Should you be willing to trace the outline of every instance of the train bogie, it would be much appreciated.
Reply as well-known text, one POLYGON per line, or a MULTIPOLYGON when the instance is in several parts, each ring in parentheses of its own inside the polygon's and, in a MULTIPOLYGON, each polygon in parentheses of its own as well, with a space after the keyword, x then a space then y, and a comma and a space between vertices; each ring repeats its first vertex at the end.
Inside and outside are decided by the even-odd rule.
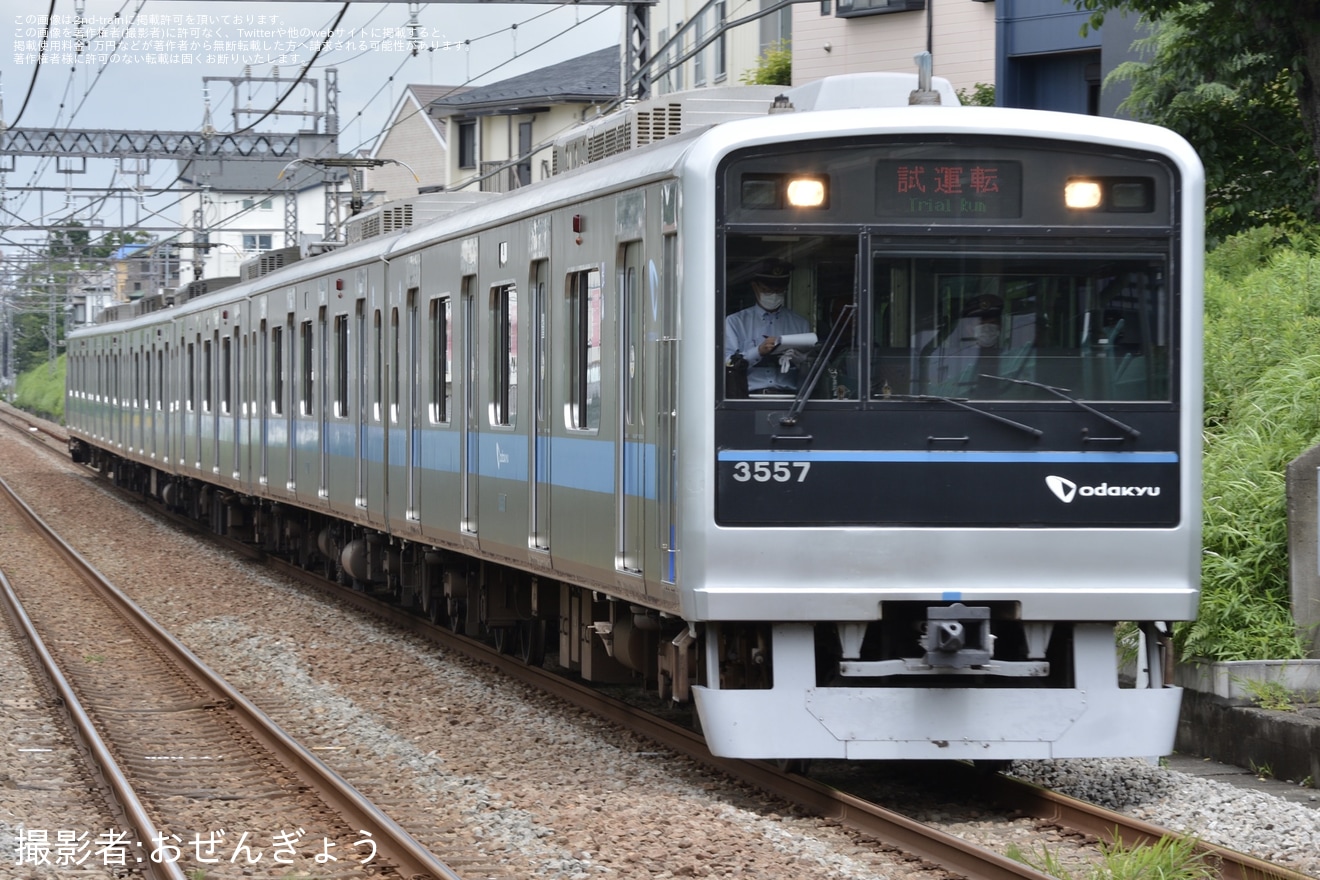
MULTIPOLYGON (((167 308, 123 313, 71 336, 69 419, 80 454, 229 532, 538 662, 545 656, 591 680, 641 679, 671 699, 694 699, 714 750, 739 757, 978 758, 1164 753, 1171 746, 1179 693, 1166 679, 1168 623, 1195 615, 1199 526, 1199 164, 1183 142, 1149 126, 1020 112, 932 107, 865 109, 868 96, 911 91, 914 79, 877 77, 788 93, 798 110, 691 129, 618 160, 583 161, 625 143, 674 107, 637 107, 626 126, 605 118, 555 149, 567 172, 522 191, 458 206, 461 194, 437 221, 308 259, 167 308), (1132 671, 1119 665, 1120 643, 1137 653, 1132 671)), ((733 117, 768 108, 778 92, 747 89, 703 98, 699 120, 719 103, 733 117)))

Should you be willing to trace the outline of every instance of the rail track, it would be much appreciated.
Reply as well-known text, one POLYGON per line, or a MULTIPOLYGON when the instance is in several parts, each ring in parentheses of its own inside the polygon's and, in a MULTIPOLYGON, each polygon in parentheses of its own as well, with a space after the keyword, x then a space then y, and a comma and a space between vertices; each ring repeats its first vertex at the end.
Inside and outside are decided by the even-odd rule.
POLYGON ((225 870, 249 870, 262 861, 282 877, 295 870, 334 870, 336 876, 423 878, 459 880, 459 876, 214 673, 95 570, 0 479, 0 491, 16 515, 0 517, 0 532, 8 546, 24 546, 28 551, 7 563, 12 575, 2 578, 6 602, 54 683, 115 802, 123 805, 122 828, 88 829, 114 841, 116 856, 153 878, 185 879, 184 869, 222 878, 225 870))
MULTIPOLYGON (((720 759, 710 755, 700 734, 654 715, 650 712, 542 668, 529 665, 478 640, 456 634, 373 597, 340 586, 273 558, 268 563, 286 574, 401 627, 495 667, 510 678, 521 681, 614 722, 709 767, 958 874, 974 880, 1004 880, 1045 876, 1021 863, 904 816, 857 795, 767 763, 720 759)), ((1131 846, 1166 839, 1185 840, 1185 835, 1000 774, 989 774, 965 764, 950 762, 939 767, 948 792, 964 791, 999 804, 1003 809, 1074 831, 1102 842, 1131 846)), ((1307 875, 1213 844, 1194 840, 1194 848, 1217 866, 1221 880, 1316 880, 1307 875)))
MULTIPOLYGON (((619 724, 696 761, 908 853, 951 874, 974 878, 1044 877, 1032 869, 871 803, 866 798, 763 763, 728 761, 711 758, 697 734, 599 692, 495 650, 485 643, 455 634, 367 594, 347 589, 277 560, 267 560, 274 568, 385 620, 494 667, 514 678, 619 724)), ((965 791, 995 802, 1006 811, 1036 818, 1043 825, 1056 825, 1100 841, 1121 841, 1126 845, 1180 836, 1167 830, 1018 781, 949 764, 939 770, 949 778, 941 783, 949 792, 965 791)), ((1255 878, 1304 880, 1308 875, 1203 842, 1196 847, 1217 864, 1224 880, 1255 878)), ((251 556, 255 551, 239 543, 220 541, 251 556)), ((173 518, 195 529, 191 521, 173 518)))

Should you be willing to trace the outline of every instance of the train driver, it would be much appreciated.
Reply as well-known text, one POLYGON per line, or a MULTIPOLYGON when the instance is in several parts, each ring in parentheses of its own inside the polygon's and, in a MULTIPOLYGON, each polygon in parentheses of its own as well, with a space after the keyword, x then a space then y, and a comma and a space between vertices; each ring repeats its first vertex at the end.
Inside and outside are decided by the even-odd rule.
POLYGON ((741 355, 747 366, 747 387, 749 392, 796 394, 798 384, 798 368, 790 352, 774 353, 784 335, 810 333, 810 324, 806 319, 784 306, 794 266, 782 260, 770 259, 760 265, 750 281, 757 304, 726 316, 724 332, 724 350, 726 362, 733 363, 736 355, 741 355))
POLYGON ((986 398, 1002 395, 1006 383, 985 377, 998 375, 1002 326, 1001 328, 1003 302, 1000 297, 990 294, 976 296, 967 304, 964 314, 967 319, 977 319, 971 330, 976 352, 975 376, 970 383, 969 390, 979 397, 986 398))

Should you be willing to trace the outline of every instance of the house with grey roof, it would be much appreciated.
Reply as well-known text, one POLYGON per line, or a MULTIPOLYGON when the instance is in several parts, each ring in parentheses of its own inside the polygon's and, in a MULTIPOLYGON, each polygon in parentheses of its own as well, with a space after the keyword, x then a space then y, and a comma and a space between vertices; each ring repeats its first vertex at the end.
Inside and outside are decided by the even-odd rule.
POLYGON ((434 102, 461 94, 468 90, 461 86, 409 84, 396 103, 383 130, 366 157, 387 162, 365 173, 365 186, 378 194, 377 203, 388 202, 416 195, 419 191, 448 188, 451 182, 447 125, 447 114, 432 107, 434 102))
POLYGON ((621 85, 621 47, 613 46, 508 79, 440 98, 430 103, 431 114, 448 119, 448 189, 478 188, 484 191, 505 192, 551 176, 551 152, 549 146, 554 137, 602 111, 619 98, 621 85))

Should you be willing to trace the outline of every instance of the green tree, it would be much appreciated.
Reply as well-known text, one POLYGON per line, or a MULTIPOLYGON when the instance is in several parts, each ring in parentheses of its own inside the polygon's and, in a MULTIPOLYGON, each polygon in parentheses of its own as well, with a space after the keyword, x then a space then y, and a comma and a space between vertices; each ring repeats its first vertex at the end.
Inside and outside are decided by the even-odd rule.
POLYGON ((1152 59, 1150 63, 1127 62, 1116 69, 1112 77, 1132 83, 1131 95, 1121 107, 1135 117, 1176 130, 1193 144, 1207 167, 1207 229, 1213 242, 1263 223, 1296 230, 1312 215, 1317 164, 1302 121, 1291 72, 1277 69, 1277 60, 1262 52, 1248 52, 1234 58, 1222 57, 1210 80, 1201 55, 1202 34, 1213 11, 1209 2, 1194 2, 1166 15, 1151 35, 1137 42, 1137 47, 1152 59))
POLYGON ((740 80, 745 85, 779 85, 788 86, 792 84, 792 63, 791 46, 788 40, 779 40, 767 47, 758 58, 756 66, 741 75, 740 80))
POLYGON ((78 221, 70 221, 50 230, 44 246, 31 255, 24 268, 11 278, 13 293, 9 296, 10 306, 16 313, 14 353, 17 369, 21 373, 50 361, 52 331, 55 352, 62 347, 65 333, 66 295, 83 279, 108 269, 110 257, 125 244, 151 242, 153 237, 144 232, 129 230, 112 230, 93 238, 94 231, 78 221))
POLYGON ((995 85, 977 82, 970 91, 966 89, 957 89, 957 95, 962 105, 967 106, 980 106, 991 107, 995 106, 996 98, 995 85))
MULTIPOLYGON (((1278 112, 1283 95, 1290 93, 1295 100, 1303 131, 1302 140, 1309 148, 1302 160, 1307 169, 1307 195, 1300 205, 1307 219, 1320 219, 1320 175, 1315 174, 1314 157, 1320 154, 1320 0, 1292 0, 1269 2, 1252 0, 1073 0, 1076 8, 1091 12, 1090 27, 1102 26, 1106 12, 1133 11, 1160 25, 1169 24, 1187 29, 1177 42, 1179 67, 1172 79, 1186 92, 1199 84, 1205 98, 1219 88, 1241 95, 1263 96, 1263 116, 1278 112)), ((1237 104, 1217 105, 1228 116, 1214 131, 1231 140, 1246 140, 1254 130, 1244 125, 1259 121, 1239 99, 1237 104)), ((1258 140, 1267 145, 1280 133, 1287 153, 1288 134, 1267 129, 1254 132, 1258 140)), ((1206 118, 1213 123, 1215 105, 1209 105, 1206 118)), ((1205 141, 1197 146, 1219 147, 1217 143, 1205 141)))

